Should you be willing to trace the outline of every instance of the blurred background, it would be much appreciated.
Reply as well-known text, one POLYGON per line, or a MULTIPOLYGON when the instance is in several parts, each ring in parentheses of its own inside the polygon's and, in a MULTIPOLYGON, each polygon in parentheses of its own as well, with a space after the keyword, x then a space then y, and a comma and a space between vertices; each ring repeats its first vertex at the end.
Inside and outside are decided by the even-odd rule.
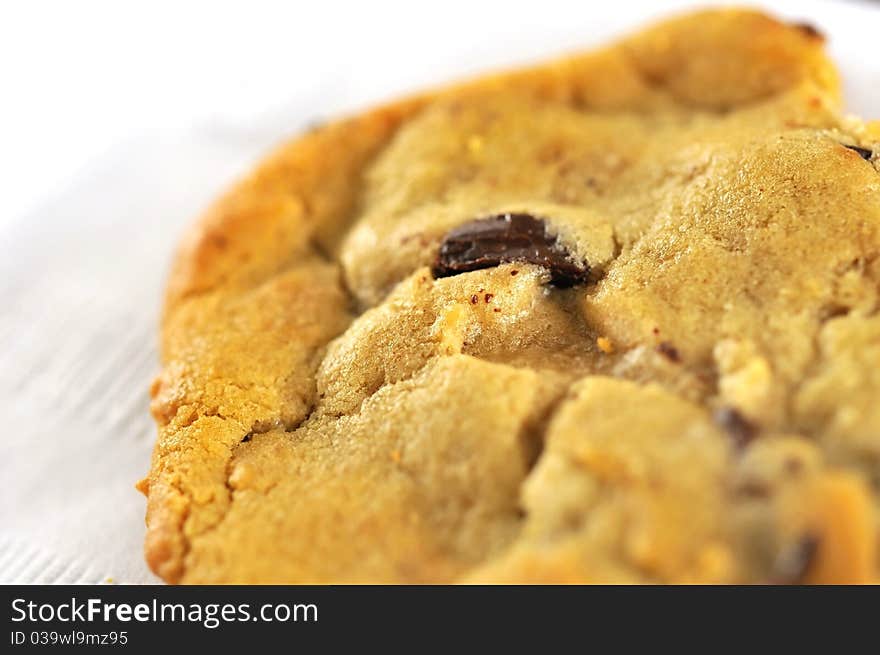
MULTIPOLYGON (((528 62, 601 43, 656 17, 689 7, 724 3, 667 0, 597 3, 550 0, 527 3, 453 0, 432 6, 402 1, 340 2, 336 0, 313 2, 189 2, 158 0, 146 3, 103 1, 54 2, 34 1, 2 4, 0 11, 0 74, 4 91, 0 129, 0 177, 11 181, 0 195, 0 222, 37 207, 49 191, 60 190, 80 168, 120 142, 151 130, 192 129, 213 130, 221 138, 252 142, 257 150, 313 118, 347 111, 461 75, 528 62)), ((750 3, 795 19, 814 17, 826 33, 834 35, 829 47, 838 60, 870 63, 880 23, 876 1, 770 1, 750 3)), ((880 78, 875 67, 847 69, 848 94, 854 107, 865 112, 880 95, 880 78)))
MULTIPOLYGON (((0 582, 152 582, 141 556, 144 502, 132 485, 147 469, 155 431, 148 415, 147 387, 158 366, 154 335, 167 265, 180 234, 210 199, 250 167, 271 146, 317 120, 348 113, 397 95, 488 70, 525 64, 607 42, 654 19, 691 8, 724 3, 679 1, 594 3, 551 0, 530 3, 459 1, 429 4, 375 0, 368 2, 134 2, 104 1, 53 2, 39 1, 0 4, 0 180, 0 416, 5 424, 0 462, 0 582)), ((829 37, 829 50, 843 71, 848 109, 867 117, 880 118, 880 61, 876 56, 880 3, 866 1, 768 0, 748 3, 788 19, 811 22, 829 37)))

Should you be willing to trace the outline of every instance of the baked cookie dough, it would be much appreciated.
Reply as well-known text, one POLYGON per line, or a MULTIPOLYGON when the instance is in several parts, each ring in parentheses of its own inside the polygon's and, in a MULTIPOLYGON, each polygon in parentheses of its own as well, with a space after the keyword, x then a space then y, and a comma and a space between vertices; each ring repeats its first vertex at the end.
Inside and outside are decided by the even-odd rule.
POLYGON ((318 128, 283 146, 212 207, 185 238, 171 273, 161 330, 163 370, 151 389, 159 434, 149 474, 139 487, 148 496, 146 557, 154 572, 171 583, 854 583, 878 580, 880 501, 880 126, 840 114, 838 78, 816 30, 743 10, 712 10, 667 21, 605 49, 419 96, 318 128))

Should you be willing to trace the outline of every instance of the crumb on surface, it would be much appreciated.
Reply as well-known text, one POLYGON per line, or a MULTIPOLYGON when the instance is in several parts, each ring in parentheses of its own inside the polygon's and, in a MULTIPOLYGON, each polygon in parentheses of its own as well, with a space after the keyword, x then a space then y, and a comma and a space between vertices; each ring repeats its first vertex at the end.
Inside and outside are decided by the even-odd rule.
POLYGON ((614 352, 614 345, 612 341, 607 337, 603 336, 599 336, 596 340, 596 344, 601 351, 606 354, 610 354, 614 352))
POLYGON ((483 139, 478 135, 473 135, 468 138, 467 143, 467 148, 469 152, 473 154, 477 154, 483 149, 484 143, 483 139))

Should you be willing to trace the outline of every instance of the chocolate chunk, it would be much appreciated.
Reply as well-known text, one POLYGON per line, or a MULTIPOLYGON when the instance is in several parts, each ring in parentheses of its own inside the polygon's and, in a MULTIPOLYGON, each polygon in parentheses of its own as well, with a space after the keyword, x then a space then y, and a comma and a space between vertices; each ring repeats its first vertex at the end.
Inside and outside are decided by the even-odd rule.
POLYGON ((671 361, 677 363, 681 361, 681 357, 679 352, 669 341, 661 341, 656 347, 656 351, 664 356, 671 361))
POLYGON ((820 540, 814 535, 807 534, 792 545, 782 550, 773 565, 771 582, 775 584, 803 584, 807 572, 818 550, 820 540))
POLYGON ((567 287, 588 282, 589 266, 584 262, 579 261, 553 236, 547 233, 545 221, 527 214, 503 214, 468 222, 450 231, 442 241, 438 257, 432 269, 435 278, 446 277, 470 271, 488 268, 511 262, 528 262, 546 268, 550 274, 551 283, 559 287, 567 287))
POLYGON ((764 483, 756 481, 748 481, 736 487, 735 492, 739 497, 754 499, 768 499, 772 494, 772 489, 764 483))
POLYGON ((804 22, 793 23, 793 27, 794 27, 802 32, 806 36, 812 39, 824 41, 825 39, 824 34, 814 26, 812 24, 804 22))
POLYGON ((784 472, 791 476, 799 476, 802 472, 804 468, 804 462, 800 458, 790 457, 784 461, 784 472))
POLYGON ((869 161, 872 159, 873 154, 871 150, 856 146, 843 144, 846 148, 851 150, 855 152, 861 156, 864 160, 869 161))
POLYGON ((744 449, 755 437, 757 433, 757 427, 744 416, 740 411, 735 408, 729 407, 722 407, 714 412, 713 417, 715 423, 725 431, 731 439, 738 451, 744 449))

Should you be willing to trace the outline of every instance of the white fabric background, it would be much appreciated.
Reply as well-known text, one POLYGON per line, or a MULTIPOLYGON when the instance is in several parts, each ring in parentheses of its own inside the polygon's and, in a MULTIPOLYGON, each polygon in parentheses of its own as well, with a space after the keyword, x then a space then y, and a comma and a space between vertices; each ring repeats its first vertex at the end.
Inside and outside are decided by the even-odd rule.
MULTIPOLYGON (((5 182, 0 198, 0 414, 4 428, 0 438, 0 582, 155 582, 141 559, 144 502, 132 485, 146 470, 155 432, 147 413, 147 386, 157 367, 154 340, 159 301, 170 254, 182 230, 215 194, 249 167, 269 146, 317 118, 352 111, 391 96, 484 70, 525 63, 601 43, 659 16, 690 6, 692 2, 447 2, 431 5, 409 2, 323 2, 314 3, 40 2, 5 4, 0 9, 0 176, 5 182)), ((812 22, 830 37, 830 50, 844 71, 848 106, 855 112, 880 119, 880 62, 873 56, 880 27, 880 5, 868 2, 801 1, 765 1, 760 5, 788 18, 812 22)))

